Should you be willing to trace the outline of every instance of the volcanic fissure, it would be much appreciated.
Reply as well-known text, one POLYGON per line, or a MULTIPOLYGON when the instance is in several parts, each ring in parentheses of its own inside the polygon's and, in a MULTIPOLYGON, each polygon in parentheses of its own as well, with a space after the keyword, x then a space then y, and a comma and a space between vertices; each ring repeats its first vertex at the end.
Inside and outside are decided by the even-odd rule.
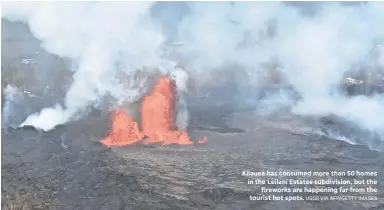
MULTIPOLYGON (((150 93, 142 98, 141 115, 141 127, 122 109, 113 112, 111 129, 108 136, 101 140, 102 143, 108 146, 121 146, 140 143, 147 144, 156 143, 160 143, 163 145, 175 144, 184 145, 189 145, 193 144, 187 132, 184 130, 177 129, 175 122, 175 107, 177 98, 175 81, 170 79, 166 76, 161 76, 150 93)), ((207 137, 206 137, 196 142, 199 144, 207 142, 207 137)))

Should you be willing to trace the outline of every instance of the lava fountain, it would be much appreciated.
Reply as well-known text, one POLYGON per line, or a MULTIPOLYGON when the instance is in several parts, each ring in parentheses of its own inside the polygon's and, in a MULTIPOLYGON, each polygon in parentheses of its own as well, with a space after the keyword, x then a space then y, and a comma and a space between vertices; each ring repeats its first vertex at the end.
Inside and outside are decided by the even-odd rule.
MULTIPOLYGON (((108 146, 121 146, 140 143, 148 144, 153 143, 160 143, 164 145, 174 144, 187 145, 193 144, 187 132, 183 130, 178 130, 175 124, 175 119, 176 91, 176 86, 174 81, 165 76, 161 76, 149 94, 143 97, 141 109, 141 130, 139 127, 138 123, 133 120, 124 110, 120 109, 112 114, 112 122, 111 129, 108 136, 101 140, 102 143, 108 146)), ((207 137, 204 137, 204 139, 197 142, 199 144, 207 142, 207 137)))

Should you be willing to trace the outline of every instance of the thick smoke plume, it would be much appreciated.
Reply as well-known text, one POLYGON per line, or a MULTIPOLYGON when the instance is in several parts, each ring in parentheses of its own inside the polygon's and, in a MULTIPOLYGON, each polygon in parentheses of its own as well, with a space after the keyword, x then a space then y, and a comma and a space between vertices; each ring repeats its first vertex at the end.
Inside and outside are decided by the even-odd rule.
POLYGON ((145 65, 162 67, 164 66, 157 55, 157 50, 164 39, 161 33, 153 23, 148 13, 152 3, 137 3, 133 2, 117 3, 84 3, 80 2, 66 3, 41 2, 37 3, 3 3, 3 17, 24 22, 28 24, 33 34, 42 41, 42 45, 48 52, 72 59, 77 65, 73 77, 73 82, 66 94, 64 107, 59 104, 51 108, 44 108, 41 112, 29 116, 22 125, 31 125, 44 130, 49 130, 60 124, 64 124, 80 114, 87 107, 96 102, 99 97, 108 93, 121 100, 129 100, 136 97, 139 92, 133 89, 129 90, 124 89, 123 85, 114 81, 118 73, 123 72, 128 74, 136 69, 141 68, 145 65))
MULTIPOLYGON (((348 97, 338 92, 340 84, 347 75, 359 69, 372 75, 369 82, 382 81, 384 61, 384 50, 382 46, 384 38, 384 30, 381 26, 384 20, 384 4, 380 2, 359 3, 352 5, 345 5, 338 3, 321 3, 309 8, 307 4, 295 4, 272 2, 160 3, 111 3, 107 2, 77 3, 43 2, 45 3, 3 3, 2 17, 12 21, 22 21, 28 25, 35 36, 42 41, 42 45, 47 51, 73 60, 77 65, 73 75, 74 80, 66 95, 65 103, 52 108, 45 108, 39 113, 29 116, 22 125, 31 125, 46 130, 74 119, 87 107, 95 104, 102 96, 109 94, 123 101, 131 101, 143 94, 139 89, 124 85, 115 79, 121 75, 129 75, 137 69, 156 67, 165 73, 175 70, 177 63, 188 71, 189 75, 199 78, 201 84, 211 84, 218 83, 219 72, 230 66, 236 66, 230 70, 247 75, 236 83, 258 88, 268 83, 278 83, 291 84, 302 98, 295 104, 287 97, 282 97, 292 109, 294 114, 320 116, 335 115, 357 124, 363 129, 378 133, 384 138, 384 101, 382 93, 371 96, 348 97)), ((178 123, 180 127, 185 127, 189 117, 183 104, 180 109, 178 123)), ((185 76, 179 75, 180 80, 184 80, 185 76)))

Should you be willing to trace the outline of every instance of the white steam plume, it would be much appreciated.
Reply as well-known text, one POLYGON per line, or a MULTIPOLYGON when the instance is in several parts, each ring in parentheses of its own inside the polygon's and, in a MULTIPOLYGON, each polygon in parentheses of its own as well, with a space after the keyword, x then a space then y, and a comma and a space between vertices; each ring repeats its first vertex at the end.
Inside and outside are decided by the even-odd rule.
POLYGON ((3 4, 2 10, 3 17, 13 21, 19 20, 28 24, 34 36, 42 41, 42 46, 49 52, 64 57, 69 57, 79 64, 73 76, 74 80, 66 95, 64 107, 59 104, 51 108, 46 108, 41 111, 28 117, 20 126, 31 125, 44 130, 49 130, 60 124, 64 124, 82 112, 85 108, 93 103, 102 95, 109 93, 119 99, 124 98, 128 100, 139 92, 135 91, 128 91, 122 90, 122 84, 115 84, 115 78, 117 71, 128 72, 146 65, 159 66, 160 62, 157 55, 157 49, 163 41, 163 37, 151 20, 149 13, 152 2, 42 2, 30 4, 8 2, 3 4))
POLYGON ((18 102, 22 100, 22 92, 16 87, 13 86, 8 84, 4 89, 4 100, 5 100, 4 104, 2 108, 2 124, 5 125, 9 125, 12 120, 14 113, 15 115, 16 109, 15 111, 15 106, 18 102))
MULTIPOLYGON (((221 75, 213 71, 229 64, 236 63, 247 71, 251 83, 260 80, 259 75, 265 71, 264 63, 274 62, 279 65, 280 72, 288 83, 292 84, 301 95, 302 101, 293 107, 292 112, 303 115, 337 115, 356 123, 365 129, 381 133, 384 139, 384 105, 382 93, 372 97, 359 97, 349 98, 334 91, 346 73, 356 65, 367 66, 378 65, 377 69, 382 71, 384 64, 384 52, 383 47, 375 49, 378 58, 371 57, 374 46, 378 45, 377 40, 384 40, 384 30, 381 26, 384 20, 384 2, 370 2, 347 6, 336 3, 321 3, 309 14, 302 9, 285 3, 273 2, 210 2, 186 3, 189 9, 178 22, 157 24, 149 13, 152 3, 47 3, 43 2, 21 7, 3 6, 5 17, 11 20, 21 20, 28 23, 34 35, 41 40, 48 51, 64 57, 69 57, 78 62, 78 68, 74 74, 74 82, 67 94, 63 109, 63 121, 50 123, 46 130, 53 128, 57 124, 64 123, 104 94, 109 92, 117 98, 130 98, 125 94, 134 95, 138 92, 125 90, 123 85, 115 82, 116 71, 127 71, 147 65, 164 67, 166 62, 159 54, 159 50, 168 38, 156 27, 161 25, 170 35, 174 26, 172 35, 186 44, 178 51, 180 61, 185 69, 205 78, 213 78, 212 82, 221 75)), ((37 114, 35 119, 27 123, 39 127, 39 121, 50 121, 37 114)), ((57 107, 55 112, 61 112, 61 108, 57 107)), ((157 13, 164 16, 168 13, 157 13)), ((170 18, 159 18, 166 21, 170 18)))
POLYGON ((170 73, 171 78, 175 81, 176 85, 177 96, 176 109, 176 125, 179 129, 183 129, 184 131, 187 127, 189 122, 189 114, 185 97, 185 95, 188 91, 188 76, 187 72, 179 68, 175 68, 177 69, 175 70, 170 73))
MULTIPOLYGON (((194 68, 203 71, 231 62, 240 63, 251 72, 266 70, 260 67, 262 63, 276 59, 280 65, 285 79, 297 89, 303 99, 293 110, 296 114, 309 115, 324 115, 335 114, 358 124, 365 129, 381 133, 384 140, 384 103, 382 94, 374 97, 362 97, 348 98, 335 92, 345 73, 355 65, 373 62, 370 56, 378 39, 384 39, 384 28, 380 26, 384 19, 384 4, 380 2, 372 2, 347 7, 337 3, 323 3, 314 14, 305 14, 297 8, 283 3, 237 3, 198 3, 191 6, 192 14, 184 19, 179 28, 179 38, 191 44, 183 52, 189 55, 185 59, 188 64, 194 68)), ((383 64, 384 52, 379 53, 379 63, 383 64)))
POLYGON ((284 17, 279 21, 283 27, 278 27, 276 42, 278 56, 284 67, 285 74, 289 80, 299 91, 304 100, 292 109, 296 114, 307 115, 325 115, 334 114, 361 125, 364 129, 381 133, 384 139, 384 105, 383 96, 347 98, 335 93, 331 94, 346 72, 351 69, 353 65, 370 61, 369 55, 375 45, 375 40, 384 36, 384 29, 378 25, 384 20, 384 8, 382 3, 370 3, 355 7, 347 7, 332 3, 324 7, 317 15, 310 19, 300 19, 293 24, 284 17))

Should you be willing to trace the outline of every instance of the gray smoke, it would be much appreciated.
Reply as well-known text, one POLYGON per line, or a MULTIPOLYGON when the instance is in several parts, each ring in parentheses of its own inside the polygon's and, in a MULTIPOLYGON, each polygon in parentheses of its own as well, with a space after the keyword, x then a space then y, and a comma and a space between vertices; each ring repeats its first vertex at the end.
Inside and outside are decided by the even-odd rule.
POLYGON ((28 24, 34 36, 42 41, 42 45, 48 52, 56 54, 62 57, 67 57, 78 63, 77 68, 73 75, 73 82, 66 94, 64 105, 59 104, 50 108, 44 108, 41 112, 30 115, 21 125, 31 125, 44 130, 49 130, 60 124, 76 119, 89 106, 95 103, 99 97, 108 93, 116 98, 128 100, 137 97, 138 91, 124 89, 124 85, 115 81, 118 72, 128 72, 147 66, 167 67, 157 54, 157 50, 163 41, 163 36, 152 20, 148 12, 152 3, 123 2, 119 3, 115 2, 111 3, 73 2, 69 3, 57 2, 19 3, 8 2, 3 4, 2 11, 2 16, 10 20, 22 21, 28 24))
MULTIPOLYGON (((294 104, 289 96, 266 98, 263 104, 288 104, 294 114, 320 116, 335 115, 357 124, 364 129, 384 135, 384 101, 382 93, 371 96, 348 97, 338 93, 339 84, 350 70, 357 67, 368 67, 370 72, 377 73, 383 72, 384 53, 381 41, 384 37, 384 30, 381 26, 384 20, 384 2, 372 2, 350 5, 330 2, 314 4, 292 4, 276 2, 234 2, 143 3, 77 2, 42 2, 38 3, 3 3, 2 17, 14 21, 21 21, 28 24, 33 34, 42 41, 44 47, 48 52, 74 60, 78 65, 73 77, 73 82, 66 95, 64 104, 51 108, 45 108, 39 113, 29 116, 22 125, 32 125, 48 130, 73 119, 87 107, 94 105, 104 94, 109 94, 124 101, 129 101, 140 96, 141 92, 134 88, 129 88, 116 80, 120 72, 127 73, 146 67, 157 67, 163 72, 172 72, 178 64, 200 80, 200 84, 218 84, 224 68, 237 66, 231 70, 240 72, 247 76, 236 82, 258 87, 273 81, 292 85, 300 96, 301 100, 294 104), (274 66, 272 74, 270 66, 274 66)), ((187 114, 180 114, 179 124, 182 128, 188 120, 187 114)))

